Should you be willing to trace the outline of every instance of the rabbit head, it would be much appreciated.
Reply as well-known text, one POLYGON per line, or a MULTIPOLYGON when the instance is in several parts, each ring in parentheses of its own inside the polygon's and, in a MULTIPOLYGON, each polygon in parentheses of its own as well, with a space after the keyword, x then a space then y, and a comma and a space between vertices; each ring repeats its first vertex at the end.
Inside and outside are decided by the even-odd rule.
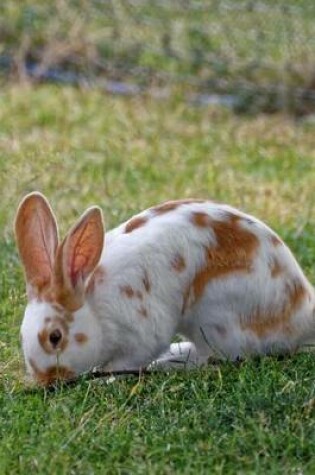
POLYGON ((31 378, 44 385, 49 385, 57 379, 72 379, 79 374, 92 368, 97 362, 101 345, 101 330, 99 322, 90 309, 87 283, 99 261, 103 248, 104 230, 101 210, 97 207, 90 207, 70 230, 63 241, 59 243, 56 219, 45 197, 36 191, 26 196, 18 208, 15 224, 16 239, 20 256, 24 269, 28 301, 21 328, 21 338, 26 367, 31 378))

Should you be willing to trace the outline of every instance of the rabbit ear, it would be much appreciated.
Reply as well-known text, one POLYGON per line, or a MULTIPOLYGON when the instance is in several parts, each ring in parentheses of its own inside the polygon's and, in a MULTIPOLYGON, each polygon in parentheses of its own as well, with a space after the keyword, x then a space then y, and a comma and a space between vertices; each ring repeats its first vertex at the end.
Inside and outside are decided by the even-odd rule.
POLYGON ((24 268, 28 295, 29 299, 41 293, 51 282, 55 256, 58 243, 58 234, 56 221, 52 211, 48 202, 44 196, 37 191, 26 196, 20 204, 17 213, 15 223, 15 232, 18 249, 24 268))
POLYGON ((56 263, 54 275, 56 280, 55 284, 58 291, 60 301, 70 309, 76 308, 82 304, 84 293, 84 284, 95 268, 100 259, 103 248, 104 240, 104 229, 101 209, 97 207, 92 207, 85 212, 80 219, 69 232, 60 246, 57 253, 56 263))

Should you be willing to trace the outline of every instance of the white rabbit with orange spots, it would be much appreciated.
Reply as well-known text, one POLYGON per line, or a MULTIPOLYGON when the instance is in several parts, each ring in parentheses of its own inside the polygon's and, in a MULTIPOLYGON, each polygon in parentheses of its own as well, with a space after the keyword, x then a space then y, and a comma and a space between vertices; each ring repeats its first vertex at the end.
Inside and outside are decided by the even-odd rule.
POLYGON ((60 244, 55 218, 48 202, 40 193, 34 192, 25 197, 18 209, 15 225, 17 244, 25 273, 28 301, 21 329, 22 344, 27 370, 36 381, 44 385, 53 383, 57 379, 71 379, 95 367, 100 367, 112 371, 144 367, 157 360, 157 365, 176 366, 179 361, 195 365, 203 364, 212 356, 234 359, 250 355, 292 351, 315 337, 315 293, 289 249, 273 231, 260 221, 229 206, 201 200, 170 201, 142 212, 105 235, 101 210, 97 207, 88 208, 60 244), (186 338, 189 342, 170 344, 177 333, 186 338))

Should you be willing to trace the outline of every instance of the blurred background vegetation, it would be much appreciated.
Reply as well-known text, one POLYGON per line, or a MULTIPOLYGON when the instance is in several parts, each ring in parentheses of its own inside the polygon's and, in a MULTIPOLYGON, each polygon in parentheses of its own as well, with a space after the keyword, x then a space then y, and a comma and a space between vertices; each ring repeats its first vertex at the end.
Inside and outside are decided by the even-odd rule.
POLYGON ((199 104, 224 104, 237 112, 256 113, 261 111, 271 113, 284 110, 299 117, 315 112, 315 0, 202 0, 88 0, 59 0, 52 2, 41 0, 2 0, 0 7, 0 68, 2 79, 12 78, 19 81, 50 81, 76 85, 82 87, 97 87, 109 92, 127 95, 148 94, 161 99, 167 97, 175 91, 184 91, 187 102, 199 104))

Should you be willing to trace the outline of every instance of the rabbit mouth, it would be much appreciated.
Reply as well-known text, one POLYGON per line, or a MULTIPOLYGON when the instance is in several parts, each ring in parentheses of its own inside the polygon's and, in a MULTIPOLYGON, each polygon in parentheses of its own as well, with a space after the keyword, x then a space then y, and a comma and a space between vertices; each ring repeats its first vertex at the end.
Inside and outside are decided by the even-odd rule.
POLYGON ((50 366, 44 370, 41 370, 31 358, 30 365, 32 369, 34 378, 36 382, 43 386, 50 386, 58 381, 67 381, 75 379, 75 372, 69 368, 65 366, 59 365, 58 364, 50 366))

